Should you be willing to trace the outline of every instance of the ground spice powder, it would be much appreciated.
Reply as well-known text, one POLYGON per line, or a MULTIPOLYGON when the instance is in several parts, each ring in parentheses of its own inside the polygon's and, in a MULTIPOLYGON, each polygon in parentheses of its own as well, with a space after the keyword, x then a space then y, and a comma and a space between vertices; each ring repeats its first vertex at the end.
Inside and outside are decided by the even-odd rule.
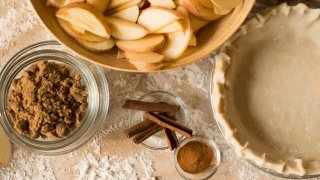
POLYGON ((200 142, 196 141, 187 142, 184 146, 179 149, 177 157, 177 160, 182 170, 188 173, 195 174, 201 173, 202 172, 209 168, 210 166, 214 166, 216 164, 213 151, 207 144, 200 142))

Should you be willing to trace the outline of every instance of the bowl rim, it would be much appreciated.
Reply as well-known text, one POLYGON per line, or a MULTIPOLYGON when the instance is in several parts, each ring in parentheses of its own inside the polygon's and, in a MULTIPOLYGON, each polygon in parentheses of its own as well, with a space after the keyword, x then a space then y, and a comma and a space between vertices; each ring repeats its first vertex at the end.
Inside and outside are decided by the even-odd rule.
MULTIPOLYGON (((217 41, 218 43, 213 46, 208 46, 204 48, 202 48, 202 51, 197 54, 197 57, 190 56, 184 57, 184 59, 193 57, 193 60, 186 62, 188 63, 178 65, 170 68, 151 71, 142 71, 135 69, 129 69, 111 66, 112 65, 103 64, 95 61, 79 53, 74 50, 61 40, 55 31, 52 31, 47 24, 49 22, 44 22, 38 11, 35 7, 34 5, 34 1, 40 1, 38 0, 30 0, 31 5, 33 10, 38 18, 48 31, 54 36, 56 40, 70 51, 71 51, 74 56, 77 56, 87 61, 101 66, 105 68, 126 72, 141 73, 148 73, 165 72, 178 69, 184 67, 185 67, 198 61, 202 59, 210 54, 215 50, 217 49, 226 41, 239 29, 243 22, 244 22, 251 11, 256 1, 257 0, 247 0, 243 1, 248 4, 243 11, 244 13, 240 14, 233 22, 232 25, 236 28, 228 29, 226 30, 224 34, 217 41)), ((239 8, 243 8, 244 3, 243 2, 242 6, 239 6, 235 9, 239 8)))

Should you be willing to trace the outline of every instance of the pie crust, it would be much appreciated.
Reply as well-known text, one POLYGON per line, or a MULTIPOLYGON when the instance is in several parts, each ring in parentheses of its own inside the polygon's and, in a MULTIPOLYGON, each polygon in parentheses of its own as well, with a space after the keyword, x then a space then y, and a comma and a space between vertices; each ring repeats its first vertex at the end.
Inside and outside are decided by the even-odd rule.
POLYGON ((313 175, 320 174, 320 16, 320 9, 311 9, 303 4, 289 7, 286 3, 281 5, 256 15, 246 22, 232 38, 224 44, 216 58, 215 73, 213 77, 212 92, 211 98, 215 113, 215 117, 222 130, 227 141, 232 145, 239 156, 252 161, 257 165, 283 174, 304 175, 313 175))

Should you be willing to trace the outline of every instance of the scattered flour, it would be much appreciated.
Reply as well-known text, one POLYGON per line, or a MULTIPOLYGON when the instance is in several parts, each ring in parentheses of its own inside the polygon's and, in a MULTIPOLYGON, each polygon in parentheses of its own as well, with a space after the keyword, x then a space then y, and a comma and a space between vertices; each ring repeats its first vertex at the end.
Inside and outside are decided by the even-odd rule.
POLYGON ((11 162, 7 165, 2 167, 0 165, 0 179, 7 180, 32 180, 30 179, 39 180, 45 179, 48 180, 56 180, 53 170, 51 166, 51 162, 52 158, 50 157, 39 156, 35 154, 29 153, 19 148, 15 148, 11 162))
POLYGON ((36 26, 39 25, 39 21, 34 14, 32 10, 31 4, 29 1, 7 0, 2 0, 4 1, 0 1, 0 49, 4 48, 10 44, 14 39, 19 37, 20 36, 25 32, 29 31, 30 30, 36 26))
POLYGON ((118 179, 124 180, 129 179, 139 179, 137 178, 146 179, 150 179, 154 171, 152 167, 152 163, 150 159, 147 158, 145 152, 139 154, 133 155, 124 160, 122 157, 114 156, 105 156, 101 158, 94 154, 90 153, 87 154, 84 159, 79 162, 79 163, 75 165, 74 169, 75 175, 75 179, 79 180, 84 179, 91 180, 95 180, 111 179, 109 180, 118 179), (140 176, 137 170, 139 167, 143 167, 145 174, 140 176))

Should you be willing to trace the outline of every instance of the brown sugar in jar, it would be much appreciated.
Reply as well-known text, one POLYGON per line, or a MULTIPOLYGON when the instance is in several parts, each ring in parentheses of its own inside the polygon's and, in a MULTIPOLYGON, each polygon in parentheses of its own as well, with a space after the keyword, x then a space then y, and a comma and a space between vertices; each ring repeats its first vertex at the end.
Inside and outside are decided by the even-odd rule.
POLYGON ((197 141, 190 141, 180 148, 177 155, 177 161, 183 171, 184 171, 191 174, 197 174, 203 172, 210 167, 216 165, 215 156, 214 152, 213 151, 210 147, 210 146, 205 143, 197 141))
POLYGON ((88 94, 86 89, 87 88, 81 85, 81 75, 74 71, 74 70, 63 64, 45 61, 40 61, 40 62, 32 65, 23 72, 20 78, 15 79, 13 82, 13 88, 10 93, 7 108, 7 112, 14 127, 17 132, 32 139, 40 138, 61 138, 66 136, 73 130, 80 126, 83 118, 83 114, 87 107, 87 100, 88 94))

